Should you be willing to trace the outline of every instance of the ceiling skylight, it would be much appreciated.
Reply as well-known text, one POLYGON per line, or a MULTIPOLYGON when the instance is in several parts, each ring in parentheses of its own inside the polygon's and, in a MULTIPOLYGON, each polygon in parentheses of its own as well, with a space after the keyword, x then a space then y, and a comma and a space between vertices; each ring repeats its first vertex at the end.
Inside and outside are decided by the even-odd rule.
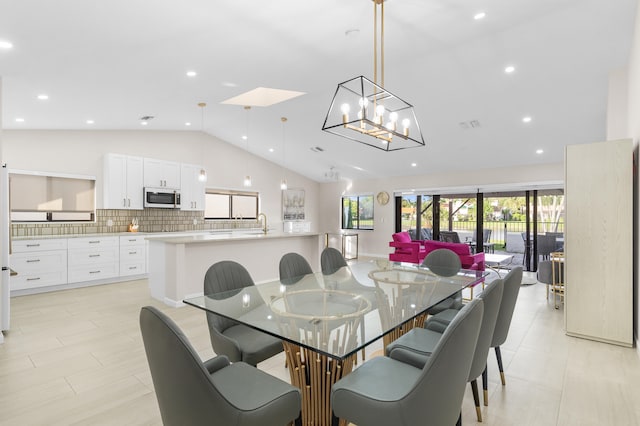
POLYGON ((257 106, 264 107, 269 106, 286 101, 305 94, 304 92, 260 87, 228 99, 221 102, 222 104, 248 106, 257 106))

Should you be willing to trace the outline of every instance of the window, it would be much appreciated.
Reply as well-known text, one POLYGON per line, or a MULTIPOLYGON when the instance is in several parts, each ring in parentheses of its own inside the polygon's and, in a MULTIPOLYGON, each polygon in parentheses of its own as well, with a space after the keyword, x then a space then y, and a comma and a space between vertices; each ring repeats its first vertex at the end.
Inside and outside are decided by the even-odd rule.
POLYGON ((48 174, 33 172, 11 171, 9 177, 11 216, 11 220, 17 222, 94 222, 95 212, 95 177, 48 174))
POLYGON ((372 195, 358 195, 342 197, 342 229, 363 229, 372 230, 374 229, 373 225, 374 221, 373 204, 374 196, 372 195))
POLYGON ((207 189, 205 196, 205 219, 216 219, 220 220, 240 218, 245 219, 257 219, 259 204, 259 194, 255 192, 229 191, 223 190, 207 189))

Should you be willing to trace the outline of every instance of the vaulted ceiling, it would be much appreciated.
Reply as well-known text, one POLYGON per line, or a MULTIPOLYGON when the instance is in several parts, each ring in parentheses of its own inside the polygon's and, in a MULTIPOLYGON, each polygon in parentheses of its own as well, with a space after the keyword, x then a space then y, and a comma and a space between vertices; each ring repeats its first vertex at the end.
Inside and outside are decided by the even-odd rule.
POLYGON ((0 0, 0 40, 12 42, 13 48, 0 50, 0 75, 3 79, 2 116, 4 129, 72 129, 201 130, 321 182, 332 166, 344 177, 363 178, 561 162, 565 145, 603 140, 606 136, 607 93, 609 73, 627 65, 637 0, 387 0, 385 4, 385 87, 414 105, 427 146, 387 153, 320 131, 337 84, 360 75, 373 78, 373 4, 371 0, 278 0, 267 3, 255 0, 112 1, 60 0, 0 0), (303 91, 305 95, 267 107, 255 107, 248 113, 241 107, 220 102, 258 87, 303 91), (145 127, 140 124, 143 116, 153 116, 145 127), (487 14, 483 19, 473 19, 480 12, 487 14), (505 67, 513 66, 515 71, 506 74, 505 67), (283 129, 280 119, 289 118, 283 129), (241 139, 249 131, 249 142, 241 139), (197 104, 207 102, 203 111, 197 104))

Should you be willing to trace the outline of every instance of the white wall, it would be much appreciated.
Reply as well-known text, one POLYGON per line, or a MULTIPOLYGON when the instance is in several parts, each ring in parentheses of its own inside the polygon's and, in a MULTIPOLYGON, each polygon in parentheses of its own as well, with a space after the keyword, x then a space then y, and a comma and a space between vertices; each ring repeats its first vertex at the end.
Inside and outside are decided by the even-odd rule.
POLYGON ((610 141, 628 138, 628 83, 629 79, 628 72, 628 67, 611 72, 609 78, 607 116, 607 140, 610 141))
MULTIPOLYGON (((564 167, 562 163, 556 163, 485 170, 400 177, 385 179, 366 180, 350 182, 344 181, 322 185, 320 192, 320 215, 321 219, 319 231, 324 232, 340 232, 341 222, 339 200, 342 195, 369 194, 376 194, 381 191, 387 191, 393 198, 394 191, 413 188, 418 189, 456 187, 467 187, 471 184, 478 187, 486 187, 499 186, 507 184, 527 184, 533 182, 564 181, 564 167)), ((374 216, 375 222, 373 231, 357 231, 359 235, 359 253, 365 255, 386 256, 390 251, 388 244, 395 229, 394 220, 395 216, 394 207, 395 203, 392 198, 386 206, 381 206, 376 202, 374 208, 374 216)))
MULTIPOLYGON (((248 166, 253 182, 252 190, 260 192, 261 209, 268 217, 269 226, 281 228, 281 198, 280 181, 282 177, 282 167, 255 156, 202 132, 196 131, 69 131, 48 130, 35 131, 5 130, 3 136, 4 158, 9 168, 15 169, 92 175, 97 177, 97 199, 98 209, 102 206, 102 160, 105 153, 118 153, 195 164, 204 166, 208 174, 207 188, 243 189, 242 182, 248 166)), ((288 185, 292 188, 304 188, 306 193, 306 207, 305 212, 313 230, 317 230, 319 219, 317 201, 320 184, 287 170, 288 185)))

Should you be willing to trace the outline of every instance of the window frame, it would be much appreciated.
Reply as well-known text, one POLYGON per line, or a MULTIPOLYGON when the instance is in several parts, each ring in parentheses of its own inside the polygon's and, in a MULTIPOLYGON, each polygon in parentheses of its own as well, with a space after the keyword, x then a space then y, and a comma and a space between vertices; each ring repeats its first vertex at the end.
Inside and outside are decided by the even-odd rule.
POLYGON ((239 218, 244 219, 256 220, 259 213, 259 192, 249 191, 229 190, 210 188, 205 189, 205 206, 204 217, 205 221, 227 220, 231 220, 239 218), (228 197, 228 214, 225 216, 207 217, 207 202, 208 198, 207 195, 222 195, 228 197), (233 215, 234 211, 234 197, 255 197, 255 212, 247 216, 238 214, 234 217, 233 215))
POLYGON ((365 193, 361 194, 345 195, 341 197, 340 207, 341 211, 341 230, 360 230, 373 231, 375 222, 375 197, 373 193, 365 193), (355 218, 352 218, 352 226, 348 226, 348 223, 344 222, 349 220, 348 214, 345 210, 345 200, 354 201, 355 198, 356 208, 355 218), (362 204, 370 204, 371 213, 371 217, 361 218, 361 213, 365 207, 361 207, 362 204), (370 222, 371 226, 362 226, 362 221, 370 222), (360 202, 364 198, 369 200, 365 203, 360 202))

